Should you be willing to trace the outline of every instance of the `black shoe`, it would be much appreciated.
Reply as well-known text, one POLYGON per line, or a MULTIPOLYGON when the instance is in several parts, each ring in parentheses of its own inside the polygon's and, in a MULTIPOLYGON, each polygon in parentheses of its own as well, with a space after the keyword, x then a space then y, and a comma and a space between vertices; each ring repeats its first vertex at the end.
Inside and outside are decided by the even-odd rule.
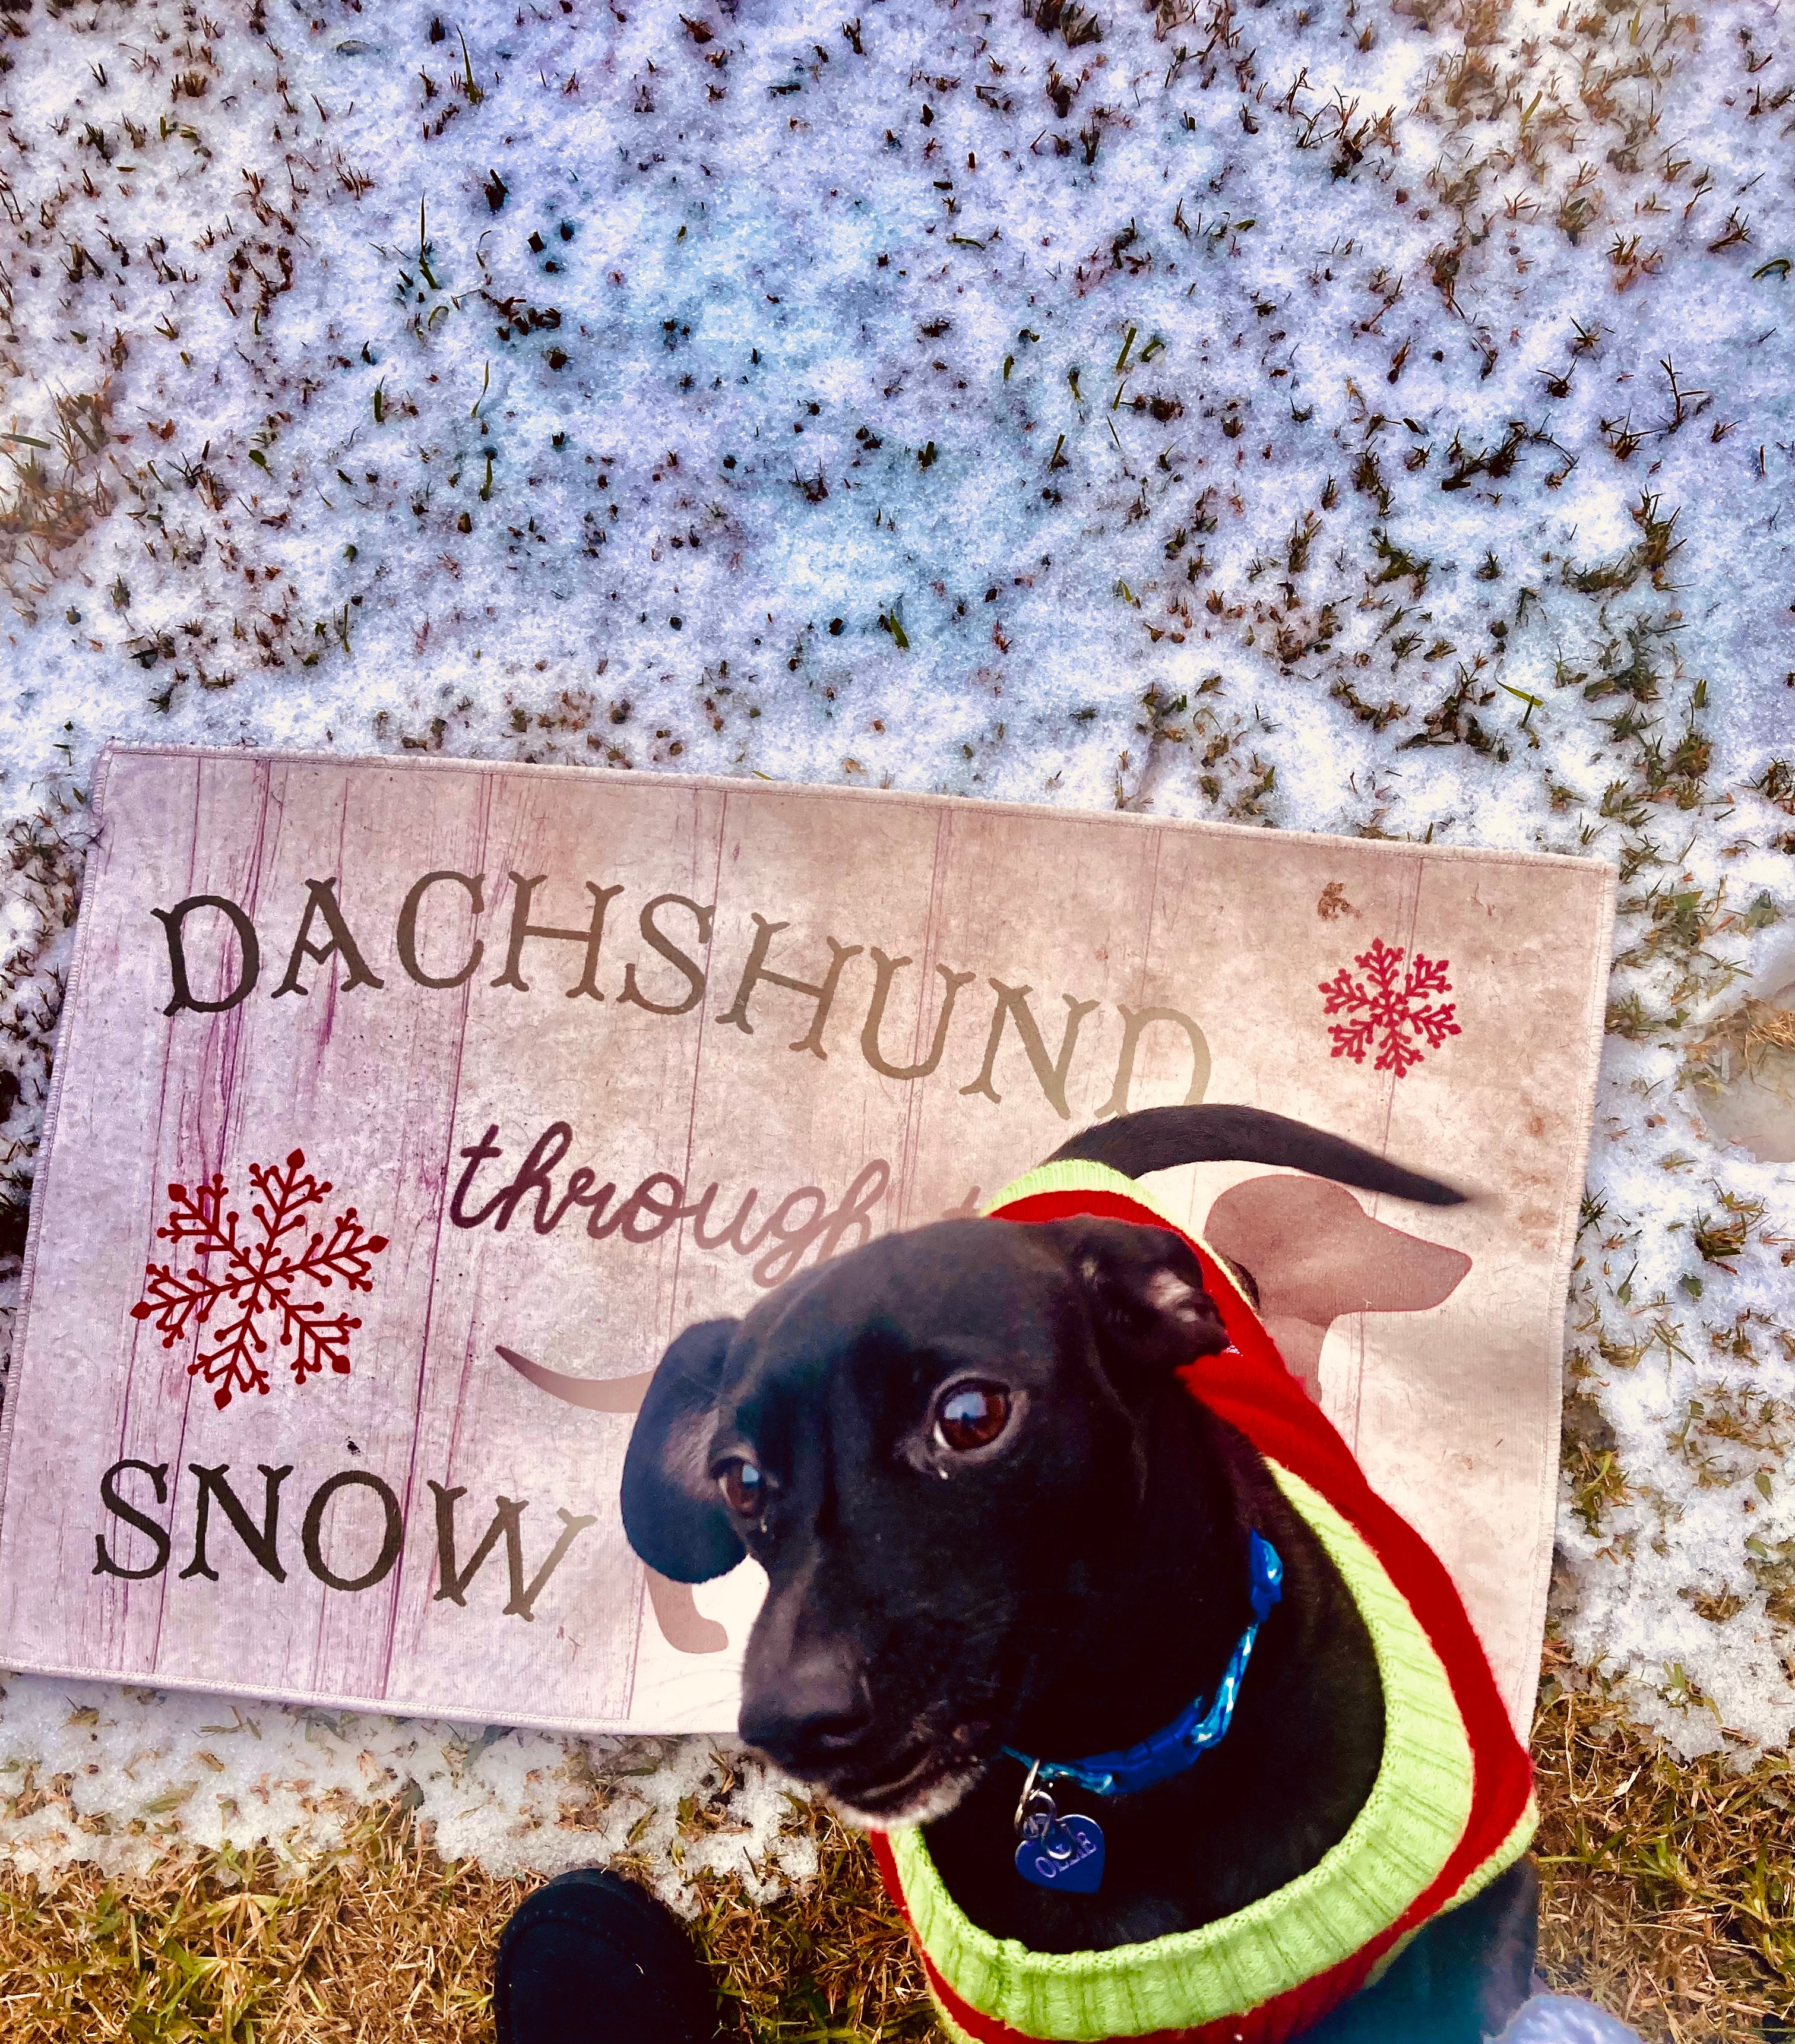
POLYGON ((559 1876, 529 1897, 512 1916, 502 1934, 495 1964, 494 2009, 498 2044, 713 2044, 718 2034, 717 2008, 708 1977, 678 1919, 645 1891, 605 1869, 583 1869, 559 1876))

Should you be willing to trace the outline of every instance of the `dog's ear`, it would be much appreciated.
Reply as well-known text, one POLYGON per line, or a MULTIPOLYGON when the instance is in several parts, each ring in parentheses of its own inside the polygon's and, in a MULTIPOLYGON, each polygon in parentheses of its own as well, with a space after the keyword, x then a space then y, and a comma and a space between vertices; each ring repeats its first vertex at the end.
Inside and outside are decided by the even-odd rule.
POLYGON ((1083 1218, 1047 1224, 1047 1231, 1058 1239, 1084 1293, 1105 1358, 1126 1370, 1167 1370, 1223 1350, 1229 1343, 1217 1308, 1206 1290, 1199 1261, 1183 1237, 1168 1230, 1108 1219, 1083 1218))
POLYGON ((625 1533, 635 1553, 660 1575, 684 1584, 705 1581, 725 1573, 743 1558, 746 1550, 707 1466, 717 1393, 729 1342, 739 1323, 726 1318, 699 1324, 683 1331, 669 1347, 648 1385, 631 1435, 621 1478, 621 1500, 625 1533))

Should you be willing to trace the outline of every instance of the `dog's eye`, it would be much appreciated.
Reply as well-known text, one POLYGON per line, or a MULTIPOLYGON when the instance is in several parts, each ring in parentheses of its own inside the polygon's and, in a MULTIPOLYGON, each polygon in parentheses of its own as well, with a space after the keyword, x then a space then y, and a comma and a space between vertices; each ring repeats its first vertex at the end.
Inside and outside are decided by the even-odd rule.
POLYGON ((1010 1412, 1010 1396, 1000 1386, 990 1384, 963 1384, 951 1389, 938 1401, 934 1431, 940 1443, 952 1452, 964 1454, 990 1444, 1002 1432, 1010 1412))
POLYGON ((751 1520, 759 1515, 766 1491, 765 1481, 757 1466, 744 1458, 736 1458, 725 1464, 717 1478, 729 1506, 737 1516, 751 1520))

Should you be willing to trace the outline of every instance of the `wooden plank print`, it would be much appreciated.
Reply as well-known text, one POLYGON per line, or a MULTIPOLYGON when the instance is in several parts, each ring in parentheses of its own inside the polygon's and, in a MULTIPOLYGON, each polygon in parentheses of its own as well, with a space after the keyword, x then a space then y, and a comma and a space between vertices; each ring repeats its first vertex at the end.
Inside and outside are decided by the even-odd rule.
POLYGON ((109 755, 27 1245, 25 1306, 0 1434, 0 1665, 348 1706, 582 1729, 728 1730, 758 1589, 752 1564, 694 1592, 648 1578, 624 1540, 616 1493, 632 1411, 666 1343, 692 1320, 741 1311, 791 1273, 886 1230, 975 1209, 1082 1124, 1128 1108, 1207 1097, 1289 1113, 1463 1185, 1470 1204, 1424 1211, 1248 1164, 1163 1174, 1175 1212, 1253 1268, 1286 1357, 1453 1570, 1524 1726, 1541 1642, 1556 1470, 1559 1324, 1583 1174, 1612 917, 1612 875, 1596 863, 907 797, 595 772, 166 749, 109 755))

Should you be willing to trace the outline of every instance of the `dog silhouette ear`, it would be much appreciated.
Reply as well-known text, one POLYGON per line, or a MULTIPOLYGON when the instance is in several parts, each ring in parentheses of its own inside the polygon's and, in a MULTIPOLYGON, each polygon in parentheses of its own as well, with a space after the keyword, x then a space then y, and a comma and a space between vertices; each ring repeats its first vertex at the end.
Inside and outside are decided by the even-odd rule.
POLYGON ((746 1551, 708 1467, 718 1390, 728 1345, 739 1322, 726 1319, 701 1323, 683 1331, 669 1347, 649 1383, 631 1435, 621 1478, 621 1501, 625 1533, 635 1553, 659 1574, 679 1583, 699 1583, 724 1574, 743 1559, 746 1551))
POLYGON ((1105 1358, 1120 1367, 1172 1369, 1228 1347, 1228 1339, 1218 1310, 1205 1289, 1201 1265, 1188 1243, 1169 1230, 1112 1220, 1094 1218, 1046 1223, 1046 1231, 1059 1242, 1084 1291, 1105 1358))

